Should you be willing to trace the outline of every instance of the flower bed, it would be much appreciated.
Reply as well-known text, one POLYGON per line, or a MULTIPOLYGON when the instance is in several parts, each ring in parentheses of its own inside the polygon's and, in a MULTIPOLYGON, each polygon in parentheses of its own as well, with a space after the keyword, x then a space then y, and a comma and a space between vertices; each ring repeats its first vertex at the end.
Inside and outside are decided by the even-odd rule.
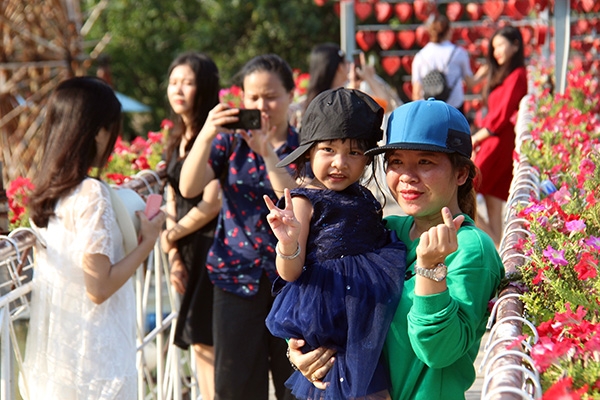
POLYGON ((145 170, 155 170, 162 159, 164 147, 170 130, 173 126, 172 122, 166 119, 161 122, 161 130, 157 132, 149 131, 146 139, 138 136, 131 143, 124 141, 119 137, 115 145, 113 153, 110 157, 108 163, 102 173, 102 179, 112 184, 119 185, 127 181, 134 175, 140 171, 145 170))
MULTIPOLYGON (((531 198, 528 204, 520 208, 517 216, 525 220, 524 227, 530 234, 518 242, 517 247, 527 258, 520 269, 520 274, 512 278, 527 287, 523 297, 526 318, 536 326, 540 338, 530 353, 540 374, 545 399, 600 399, 600 277, 599 273, 600 243, 600 98, 598 77, 575 68, 567 76, 568 86, 565 94, 552 96, 548 87, 533 96, 530 105, 534 114, 533 123, 530 129, 532 140, 522 143, 520 153, 538 170, 541 183, 541 199, 531 198)), ((548 75, 551 71, 542 71, 541 76, 548 75)))

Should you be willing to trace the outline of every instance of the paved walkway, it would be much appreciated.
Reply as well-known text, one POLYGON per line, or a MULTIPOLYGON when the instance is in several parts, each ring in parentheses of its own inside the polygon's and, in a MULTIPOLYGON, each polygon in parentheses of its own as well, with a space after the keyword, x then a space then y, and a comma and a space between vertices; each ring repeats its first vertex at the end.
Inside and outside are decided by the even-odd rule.
POLYGON ((475 364, 477 375, 476 379, 474 383, 471 388, 467 391, 466 396, 466 400, 479 400, 481 397, 481 391, 483 384, 484 379, 483 375, 479 373, 479 368, 480 368, 483 356, 483 352, 482 350, 488 339, 489 333, 485 333, 481 341, 480 350, 477 358, 475 364))

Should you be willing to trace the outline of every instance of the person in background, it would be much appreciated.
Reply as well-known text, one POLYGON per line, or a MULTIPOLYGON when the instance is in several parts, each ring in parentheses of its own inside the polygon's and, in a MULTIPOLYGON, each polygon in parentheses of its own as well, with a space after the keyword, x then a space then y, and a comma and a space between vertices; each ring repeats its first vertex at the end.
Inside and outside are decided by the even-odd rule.
POLYGON ((316 96, 326 90, 342 87, 353 89, 359 89, 370 95, 383 107, 386 112, 393 110, 400 102, 397 96, 393 94, 391 89, 383 79, 376 75, 374 66, 367 63, 364 53, 359 53, 360 66, 348 60, 346 54, 337 44, 328 42, 314 46, 309 57, 309 85, 304 99, 301 103, 292 105, 290 123, 299 129, 301 128, 302 115, 316 96))
POLYGON ((506 26, 496 31, 489 42, 488 55, 489 74, 484 90, 484 97, 488 112, 483 119, 475 122, 478 128, 472 136, 472 143, 475 151, 474 160, 481 173, 478 191, 484 197, 487 213, 487 221, 481 214, 477 220, 478 226, 488 233, 498 247, 502 237, 504 210, 513 176, 513 154, 515 146, 515 120, 521 99, 528 93, 523 39, 518 27, 506 26))
POLYGON ((488 66, 484 65, 480 67, 474 77, 470 64, 469 56, 466 50, 459 46, 453 44, 450 40, 452 31, 449 19, 444 15, 434 14, 428 22, 428 29, 430 40, 414 57, 412 65, 412 100, 424 99, 422 80, 431 70, 436 69, 445 73, 448 85, 451 89, 450 95, 446 101, 450 105, 464 113, 464 103, 465 97, 463 80, 469 90, 485 78, 488 66))
POLYGON ((346 54, 337 44, 331 43, 324 43, 315 46, 310 53, 309 64, 309 85, 306 94, 306 99, 303 105, 303 109, 306 110, 314 98, 319 94, 326 90, 344 87, 348 81, 348 76, 351 65, 346 58, 346 54))
POLYGON ((97 178, 106 164, 121 130, 122 117, 121 106, 112 89, 102 79, 91 77, 76 77, 61 82, 49 98, 42 133, 43 155, 33 182, 35 186, 30 203, 30 216, 36 236, 36 267, 34 272, 29 325, 20 391, 23 398, 32 400, 121 399, 137 399, 138 376, 136 361, 135 295, 131 277, 153 249, 166 215, 161 211, 149 221, 142 211, 137 213, 140 225, 138 238, 126 208, 110 187, 97 178), (96 177, 87 176, 93 167, 98 168, 96 177))
MULTIPOLYGON (((363 52, 358 52, 352 65, 349 72, 349 81, 345 87, 358 89, 370 95, 384 110, 386 117, 392 111, 402 104, 402 102, 395 91, 376 73, 373 60, 368 61, 363 52)), ((385 117, 383 122, 385 125, 385 117)))
POLYGON ((218 104, 211 110, 182 167, 180 189, 184 197, 198 196, 212 180, 220 176, 223 202, 215 234, 215 240, 207 258, 209 274, 215 286, 213 310, 213 335, 215 350, 215 399, 268 399, 270 370, 278 399, 292 399, 291 393, 283 385, 293 371, 286 359, 286 341, 271 335, 265 325, 265 319, 272 305, 271 286, 277 275, 275 264, 275 251, 276 239, 266 220, 269 211, 262 199, 264 195, 271 197, 283 195, 283 188, 297 185, 292 177, 293 168, 277 169, 276 164, 298 146, 297 132, 288 124, 288 108, 293 99, 294 81, 292 71, 288 64, 276 54, 259 55, 248 61, 239 73, 244 108, 261 110, 262 122, 261 128, 252 130, 239 129, 235 131, 225 126, 238 121, 238 109, 231 109, 225 104, 218 104))
POLYGON ((310 381, 297 372, 285 383, 298 399, 388 399, 389 376, 380 354, 385 340, 385 331, 391 320, 401 294, 405 268, 401 261, 405 258, 405 247, 383 226, 381 205, 360 181, 366 168, 374 160, 363 153, 377 145, 383 134, 381 128, 384 111, 372 98, 358 90, 340 88, 324 91, 315 98, 304 115, 300 147, 277 165, 282 167, 291 163, 306 165, 305 158, 310 161, 315 179, 306 179, 306 171, 300 170, 298 178, 305 183, 301 187, 286 191, 285 198, 279 201, 280 209, 265 195, 265 200, 270 211, 267 220, 278 239, 276 264, 283 286, 265 322, 274 335, 285 338, 302 336, 307 343, 307 350, 324 345, 333 346, 338 350, 337 361, 327 379, 330 384, 324 392, 315 388, 310 381))
MULTIPOLYGON (((402 296, 387 335, 383 353, 391 375, 391 398, 395 400, 428 400, 463 399, 476 377, 474 364, 489 315, 488 303, 495 295, 505 271, 491 237, 475 226, 476 202, 473 184, 477 170, 471 159, 472 148, 469 125, 463 114, 446 103, 432 99, 409 102, 392 112, 388 121, 386 145, 367 151, 367 155, 384 153, 387 186, 406 215, 385 217, 388 226, 407 247, 407 269, 402 296)), ((306 343, 301 337, 289 340, 289 359, 306 377, 323 378, 336 361, 334 349, 322 347, 304 354, 301 349, 306 343)), ((323 389, 324 383, 317 378, 312 384, 323 389)))
POLYGON ((174 126, 167 140, 166 151, 168 185, 166 189, 167 196, 166 209, 168 216, 165 229, 161 236, 162 249, 168 254, 170 266, 170 281, 177 292, 183 295, 175 329, 174 344, 185 350, 192 346, 195 361, 197 382, 203 399, 214 399, 214 354, 212 330, 213 288, 206 266, 206 257, 214 239, 214 232, 221 205, 219 181, 215 179, 208 184, 202 193, 191 198, 183 197, 179 189, 181 167, 197 136, 203 126, 210 111, 219 101, 219 73, 216 65, 206 54, 188 52, 178 56, 169 66, 167 94, 174 126))

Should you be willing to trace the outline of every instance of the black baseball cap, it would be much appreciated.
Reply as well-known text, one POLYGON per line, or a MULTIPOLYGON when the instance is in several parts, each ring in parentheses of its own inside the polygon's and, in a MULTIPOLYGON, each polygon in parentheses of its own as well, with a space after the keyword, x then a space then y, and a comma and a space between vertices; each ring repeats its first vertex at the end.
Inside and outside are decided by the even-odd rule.
POLYGON ((302 126, 299 134, 300 138, 300 146, 278 163, 276 167, 283 167, 300 160, 316 141, 342 139, 361 139, 372 140, 374 146, 384 136, 381 128, 384 112, 383 108, 367 94, 359 90, 342 88, 337 88, 324 91, 315 97, 308 106, 302 118, 302 126))

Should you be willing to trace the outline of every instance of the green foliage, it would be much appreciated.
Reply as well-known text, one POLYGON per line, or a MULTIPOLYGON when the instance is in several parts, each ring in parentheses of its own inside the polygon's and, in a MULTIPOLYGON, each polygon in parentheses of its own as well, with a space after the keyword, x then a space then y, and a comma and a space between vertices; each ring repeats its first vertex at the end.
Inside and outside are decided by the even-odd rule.
MULTIPOLYGON (((306 71, 308 67, 308 55, 315 44, 327 41, 339 42, 339 19, 333 11, 333 3, 329 2, 323 7, 316 6, 313 0, 282 1, 278 0, 134 0, 111 0, 86 39, 92 42, 99 40, 108 32, 112 38, 102 55, 110 56, 110 63, 115 89, 152 107, 152 117, 136 130, 138 134, 158 126, 161 120, 168 117, 168 104, 166 98, 167 68, 178 53, 192 50, 204 52, 214 59, 220 69, 222 86, 227 87, 233 83, 233 77, 246 61, 257 55, 267 53, 275 53, 287 60, 291 67, 306 71)), ((84 0, 81 8, 90 10, 98 1, 84 0)))

